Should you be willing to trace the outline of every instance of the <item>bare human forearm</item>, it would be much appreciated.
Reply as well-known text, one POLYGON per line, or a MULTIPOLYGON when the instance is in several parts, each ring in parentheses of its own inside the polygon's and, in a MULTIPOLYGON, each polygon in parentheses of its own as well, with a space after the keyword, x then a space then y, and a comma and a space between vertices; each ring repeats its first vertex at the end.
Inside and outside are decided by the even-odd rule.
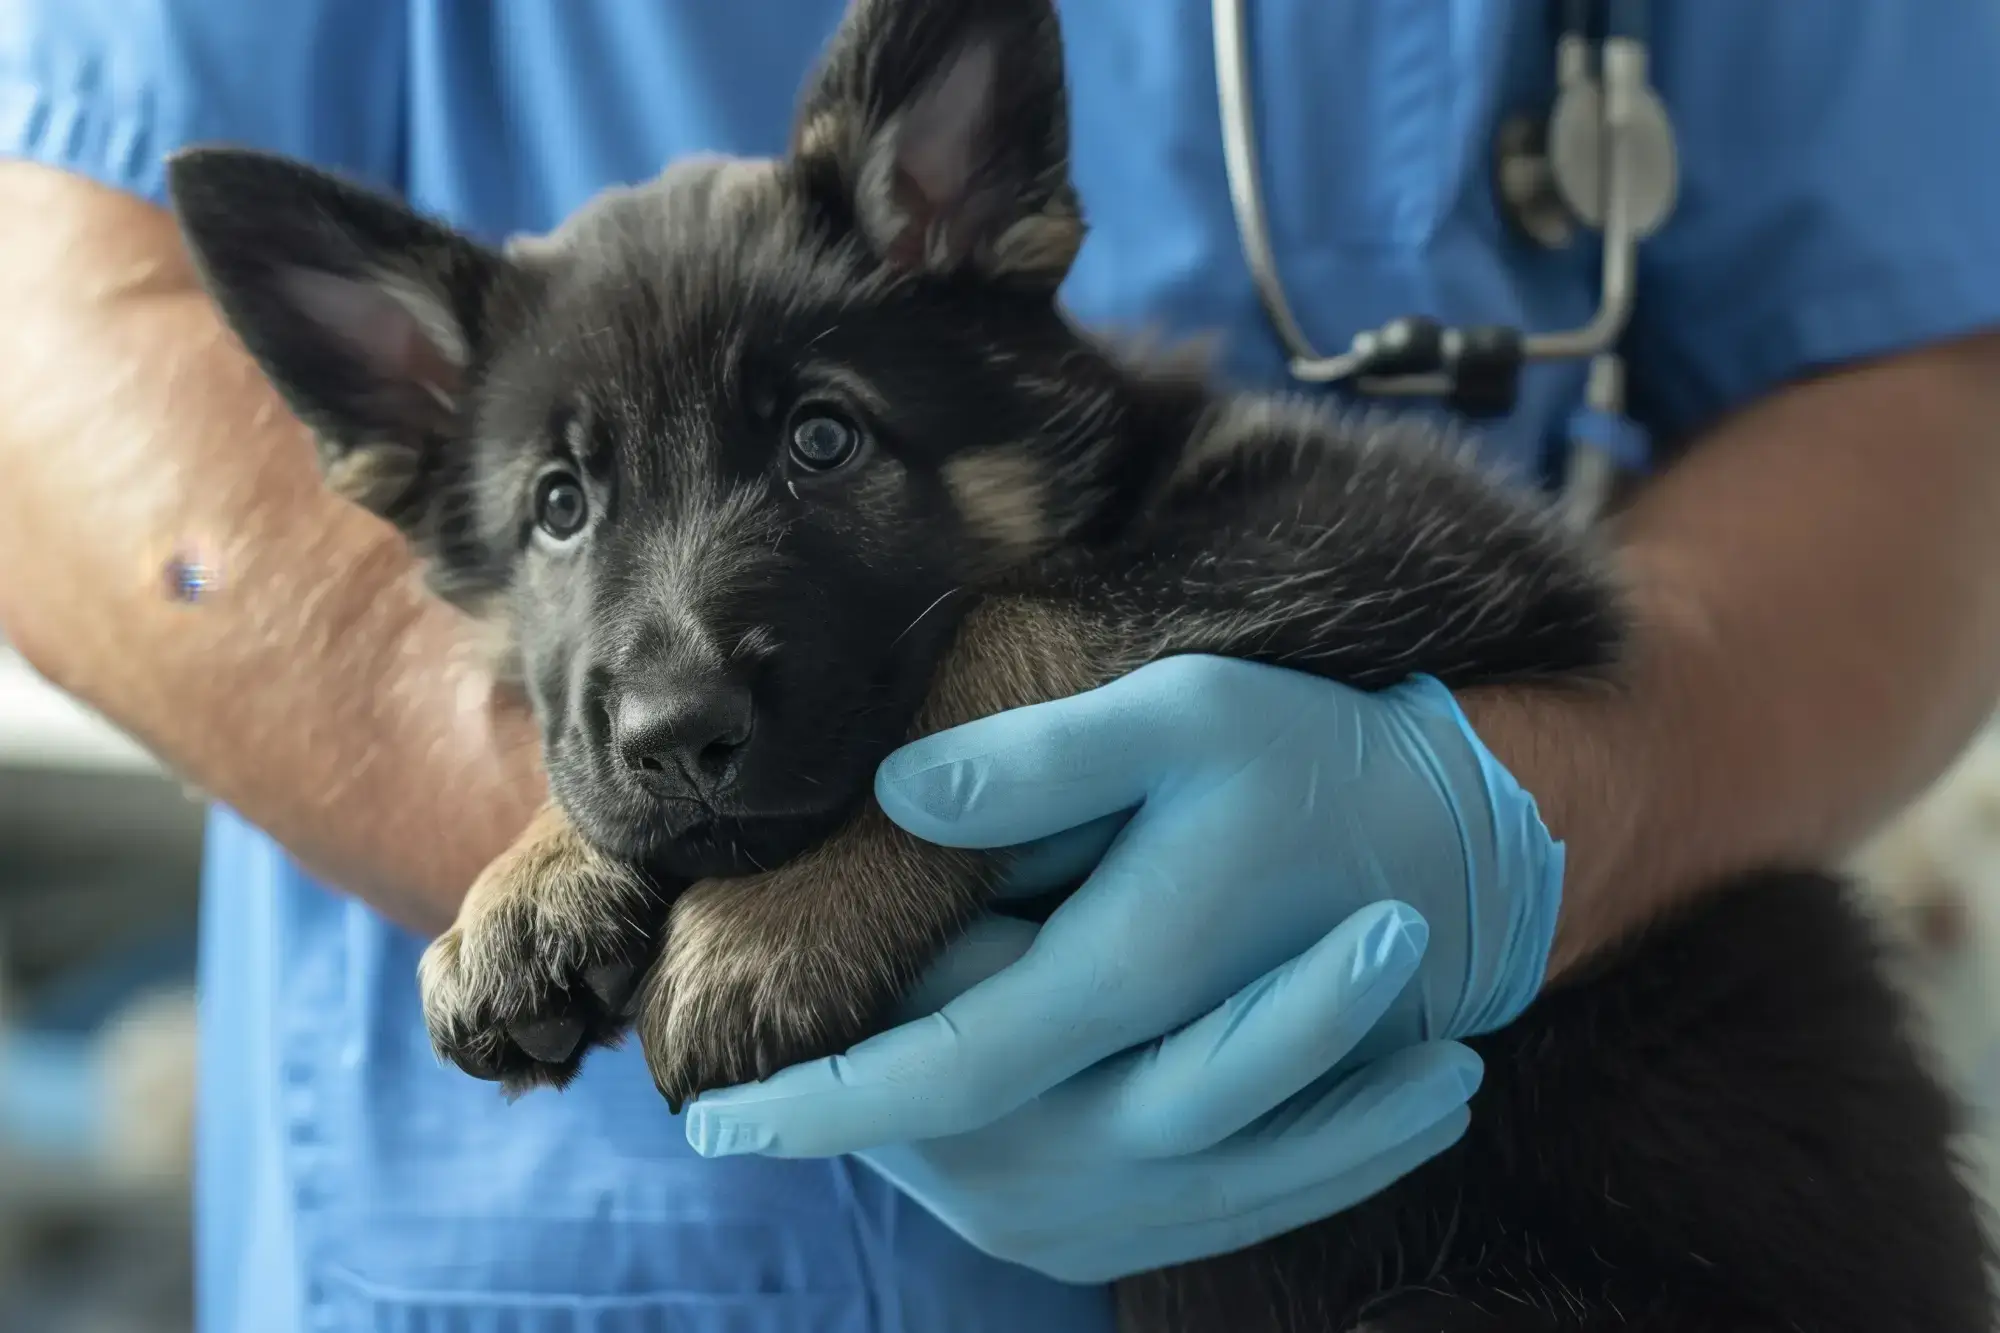
POLYGON ((1989 713, 2000 685, 2000 336, 1925 349, 1788 387, 1722 425, 1636 498, 1612 528, 1642 618, 1630 677, 1619 690, 1563 697, 1481 692, 1464 700, 1474 727, 1538 800, 1553 833, 1569 842, 1570 859, 1551 975, 1559 975, 1686 895, 1723 876, 1783 860, 1822 865, 1842 856, 1940 773, 1989 713))
POLYGON ((524 826, 545 790, 531 722, 497 693, 478 660, 474 629, 418 586, 411 559, 393 530, 323 488, 308 437, 225 329, 197 285, 170 217, 148 204, 38 166, 0 162, 0 301, 10 313, 0 331, 0 626, 35 667, 133 733, 187 780, 263 827, 317 872, 421 932, 442 929, 470 881, 524 826), (162 569, 183 546, 215 564, 222 586, 195 608, 166 597, 162 569))

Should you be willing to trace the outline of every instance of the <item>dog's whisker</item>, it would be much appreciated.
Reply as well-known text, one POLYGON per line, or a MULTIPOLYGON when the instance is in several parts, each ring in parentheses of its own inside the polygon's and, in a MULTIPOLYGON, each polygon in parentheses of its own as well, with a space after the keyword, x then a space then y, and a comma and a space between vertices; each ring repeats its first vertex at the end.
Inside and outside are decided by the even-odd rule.
POLYGON ((963 590, 963 586, 959 585, 947 590, 922 611, 891 643, 892 648, 901 643, 904 638, 914 631, 919 623, 948 599, 963 590))

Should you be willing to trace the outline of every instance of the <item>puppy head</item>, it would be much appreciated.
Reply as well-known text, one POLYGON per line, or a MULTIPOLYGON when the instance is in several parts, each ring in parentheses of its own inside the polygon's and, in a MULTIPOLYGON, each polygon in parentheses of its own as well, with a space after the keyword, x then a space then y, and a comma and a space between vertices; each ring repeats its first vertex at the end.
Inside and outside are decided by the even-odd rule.
POLYGON ((1071 333, 1054 301, 1083 233, 1065 165, 1067 131, 1059 34, 1047 0, 860 0, 805 93, 785 159, 682 161, 647 183, 602 194, 550 235, 494 248, 321 171, 247 151, 196 149, 173 160, 168 179, 178 219, 211 295, 267 375, 318 436, 330 483, 403 529, 445 598, 507 624, 516 667, 540 715, 553 784, 572 816, 605 849, 683 876, 743 873, 791 855, 835 825, 868 790, 875 763, 904 736, 965 591, 1049 549, 1085 522, 1105 489, 1099 462, 1119 410, 1116 374, 1071 333))

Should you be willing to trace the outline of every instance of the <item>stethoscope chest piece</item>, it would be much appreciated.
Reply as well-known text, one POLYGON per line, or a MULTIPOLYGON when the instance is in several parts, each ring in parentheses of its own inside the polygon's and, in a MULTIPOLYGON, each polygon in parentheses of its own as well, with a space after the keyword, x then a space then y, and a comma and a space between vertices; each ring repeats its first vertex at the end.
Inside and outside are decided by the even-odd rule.
POLYGON ((1505 124, 1497 141, 1498 190, 1502 204, 1522 231, 1543 245, 1565 246, 1580 226, 1630 246, 1651 237, 1672 213, 1679 187, 1678 153, 1669 115, 1649 76, 1648 7, 1644 0, 1563 0, 1556 8, 1555 96, 1544 117, 1524 117, 1505 124))
POLYGON ((1648 87, 1629 90, 1624 114, 1615 121, 1606 115, 1604 86, 1593 82, 1564 90, 1550 113, 1547 132, 1548 178, 1571 213, 1591 229, 1602 231, 1606 224, 1606 189, 1607 135, 1615 130, 1623 135, 1625 224, 1634 242, 1651 237, 1671 213, 1678 193, 1678 159, 1675 140, 1663 103, 1648 87))

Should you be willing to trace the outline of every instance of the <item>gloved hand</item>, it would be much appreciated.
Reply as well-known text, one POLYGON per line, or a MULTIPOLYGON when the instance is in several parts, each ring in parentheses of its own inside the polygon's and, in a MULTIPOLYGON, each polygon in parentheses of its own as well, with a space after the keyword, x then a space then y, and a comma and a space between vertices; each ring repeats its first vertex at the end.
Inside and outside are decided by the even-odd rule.
POLYGON ((936 1011, 835 1057, 698 1099, 687 1112, 688 1138, 700 1152, 815 1156, 857 1152, 981 1248, 1069 1280, 1099 1280, 1238 1248, 1351 1206, 1439 1152, 1461 1135, 1480 1066, 1456 1041, 1509 1022, 1539 989, 1552 936, 1564 860, 1526 796, 1471 732, 1450 693, 1428 679, 1369 695, 1295 672, 1222 659, 1183 656, 1154 664, 1097 691, 961 726, 903 749, 883 764, 876 791, 887 814, 921 837, 956 846, 1023 847, 1023 887, 1053 880, 1104 853, 1087 882, 1039 929, 994 918, 946 958, 926 990, 936 1011))

